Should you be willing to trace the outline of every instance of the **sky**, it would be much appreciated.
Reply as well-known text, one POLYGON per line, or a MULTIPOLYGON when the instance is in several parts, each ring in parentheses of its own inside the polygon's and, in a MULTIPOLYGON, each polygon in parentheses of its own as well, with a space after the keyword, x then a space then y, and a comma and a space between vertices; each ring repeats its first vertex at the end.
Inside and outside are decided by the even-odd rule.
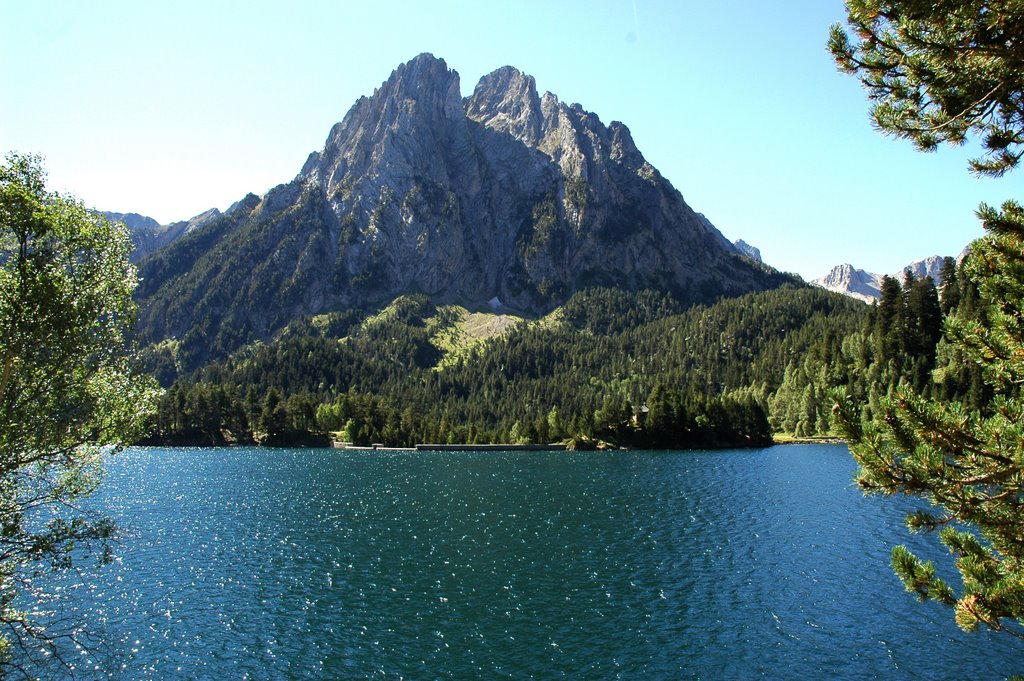
POLYGON ((165 224, 217 207, 223 210, 249 192, 260 194, 295 177, 309 153, 322 148, 329 130, 360 96, 371 95, 399 64, 427 51, 459 73, 463 96, 469 96, 480 77, 506 64, 534 76, 539 88, 597 114, 604 123, 623 121, 646 159, 730 239, 742 239, 759 248, 766 263, 811 280, 846 262, 875 273, 894 273, 912 261, 932 255, 956 255, 983 232, 974 214, 980 202, 999 204, 1019 193, 1021 176, 977 179, 967 171, 970 148, 947 148, 928 155, 872 129, 866 95, 855 78, 839 73, 825 48, 829 26, 845 18, 842 0, 789 0, 780 4, 755 0, 517 0, 513 2, 360 0, 114 2, 103 0, 0 0, 0 151, 43 154, 51 188, 78 196, 89 208, 146 214, 165 224))

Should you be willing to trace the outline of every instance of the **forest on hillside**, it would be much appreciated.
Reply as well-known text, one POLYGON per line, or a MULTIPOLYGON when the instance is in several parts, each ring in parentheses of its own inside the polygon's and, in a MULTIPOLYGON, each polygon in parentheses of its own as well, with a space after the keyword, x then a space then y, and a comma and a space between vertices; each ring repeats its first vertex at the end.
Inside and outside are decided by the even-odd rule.
POLYGON ((462 327, 465 309, 435 306, 424 296, 402 296, 381 311, 345 310, 294 322, 275 342, 250 344, 226 359, 178 376, 172 341, 149 347, 144 354, 147 366, 167 387, 154 424, 152 442, 183 444, 310 444, 327 442, 328 433, 360 445, 410 446, 416 443, 550 443, 571 441, 583 446, 600 441, 622 446, 669 448, 760 446, 770 443, 773 432, 815 437, 830 434, 830 390, 842 385, 861 402, 866 416, 877 408, 879 398, 901 383, 976 406, 982 403, 983 385, 977 372, 950 353, 941 338, 942 317, 954 310, 970 311, 976 298, 973 286, 949 259, 939 288, 928 278, 885 279, 880 302, 870 306, 818 288, 789 285, 777 289, 685 308, 668 294, 595 288, 576 293, 565 305, 541 320, 519 320, 496 336, 470 343, 462 327))

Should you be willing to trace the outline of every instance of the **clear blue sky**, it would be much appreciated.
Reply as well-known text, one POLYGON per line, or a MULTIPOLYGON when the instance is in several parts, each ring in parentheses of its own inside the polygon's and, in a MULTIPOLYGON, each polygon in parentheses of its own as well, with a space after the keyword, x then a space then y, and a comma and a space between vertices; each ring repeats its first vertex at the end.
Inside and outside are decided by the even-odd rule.
POLYGON ((295 176, 309 152, 320 149, 332 124, 340 120, 358 96, 371 94, 399 64, 422 52, 432 52, 460 74, 463 94, 469 95, 480 76, 508 63, 535 77, 539 87, 598 114, 603 122, 624 121, 646 158, 731 239, 741 238, 760 248, 768 263, 811 279, 843 261, 883 274, 931 254, 953 255, 982 232, 973 213, 979 202, 1000 203, 1019 194, 1021 173, 999 180, 971 178, 966 169, 967 149, 949 149, 926 155, 871 130, 865 95, 854 79, 838 73, 825 49, 828 26, 844 17, 841 0, 793 0, 777 3, 748 0, 591 0, 399 2, 393 0, 140 2, 0 0, 0 150, 43 153, 52 185, 99 209, 147 214, 164 223, 189 217, 213 206, 223 209, 250 191, 258 194, 295 176))

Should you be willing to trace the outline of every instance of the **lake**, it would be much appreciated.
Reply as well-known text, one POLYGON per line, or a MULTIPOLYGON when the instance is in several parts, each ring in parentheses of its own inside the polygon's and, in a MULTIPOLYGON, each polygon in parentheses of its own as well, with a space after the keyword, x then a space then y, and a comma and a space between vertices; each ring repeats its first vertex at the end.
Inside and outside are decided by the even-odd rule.
POLYGON ((934 537, 907 535, 902 519, 914 499, 864 498, 852 484, 853 464, 844 445, 797 445, 758 450, 707 452, 348 452, 321 450, 133 448, 109 461, 107 480, 93 502, 114 516, 126 531, 115 562, 83 578, 67 575, 53 585, 67 616, 85 619, 97 649, 74 657, 77 676, 132 679, 296 679, 339 678, 424 679, 744 679, 755 678, 937 679, 1002 678, 1024 670, 1024 644, 1002 634, 962 634, 942 606, 919 603, 904 590, 887 563, 892 544, 905 543, 936 560, 949 576, 950 562, 934 537))

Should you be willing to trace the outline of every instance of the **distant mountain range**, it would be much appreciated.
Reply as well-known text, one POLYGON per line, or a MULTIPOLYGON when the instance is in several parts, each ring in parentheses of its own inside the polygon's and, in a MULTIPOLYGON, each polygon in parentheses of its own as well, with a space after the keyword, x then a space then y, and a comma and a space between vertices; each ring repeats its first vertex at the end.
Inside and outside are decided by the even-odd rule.
POLYGON ((100 212, 111 221, 123 223, 128 229, 132 242, 135 247, 131 259, 137 261, 149 254, 187 234, 191 233, 221 215, 218 209, 212 208, 188 220, 180 221, 166 225, 160 225, 155 219, 135 213, 120 213, 105 211, 100 212))
MULTIPOLYGON (((835 266, 827 275, 812 280, 811 284, 867 302, 871 302, 879 299, 882 280, 885 275, 878 274, 855 268, 849 264, 835 266)), ((905 272, 909 271, 918 279, 929 276, 938 287, 944 259, 942 256, 931 256, 925 259, 913 262, 901 269, 899 273, 889 275, 901 282, 905 272)))
POLYGON ((212 210, 188 221, 158 227, 142 216, 111 214, 131 227, 140 263, 140 328, 144 341, 174 340, 189 367, 255 340, 269 340, 292 320, 329 311, 386 304, 402 294, 424 293, 433 301, 476 308, 486 304, 536 315, 557 307, 578 290, 601 285, 669 292, 685 303, 769 289, 794 279, 760 263, 759 252, 743 243, 733 245, 643 158, 623 123, 606 124, 577 104, 567 105, 550 93, 538 94, 533 77, 507 66, 483 77, 469 97, 461 97, 458 74, 432 55, 423 54, 398 67, 371 96, 360 98, 329 134, 322 150, 312 153, 296 177, 261 196, 248 195, 222 214, 212 210))

